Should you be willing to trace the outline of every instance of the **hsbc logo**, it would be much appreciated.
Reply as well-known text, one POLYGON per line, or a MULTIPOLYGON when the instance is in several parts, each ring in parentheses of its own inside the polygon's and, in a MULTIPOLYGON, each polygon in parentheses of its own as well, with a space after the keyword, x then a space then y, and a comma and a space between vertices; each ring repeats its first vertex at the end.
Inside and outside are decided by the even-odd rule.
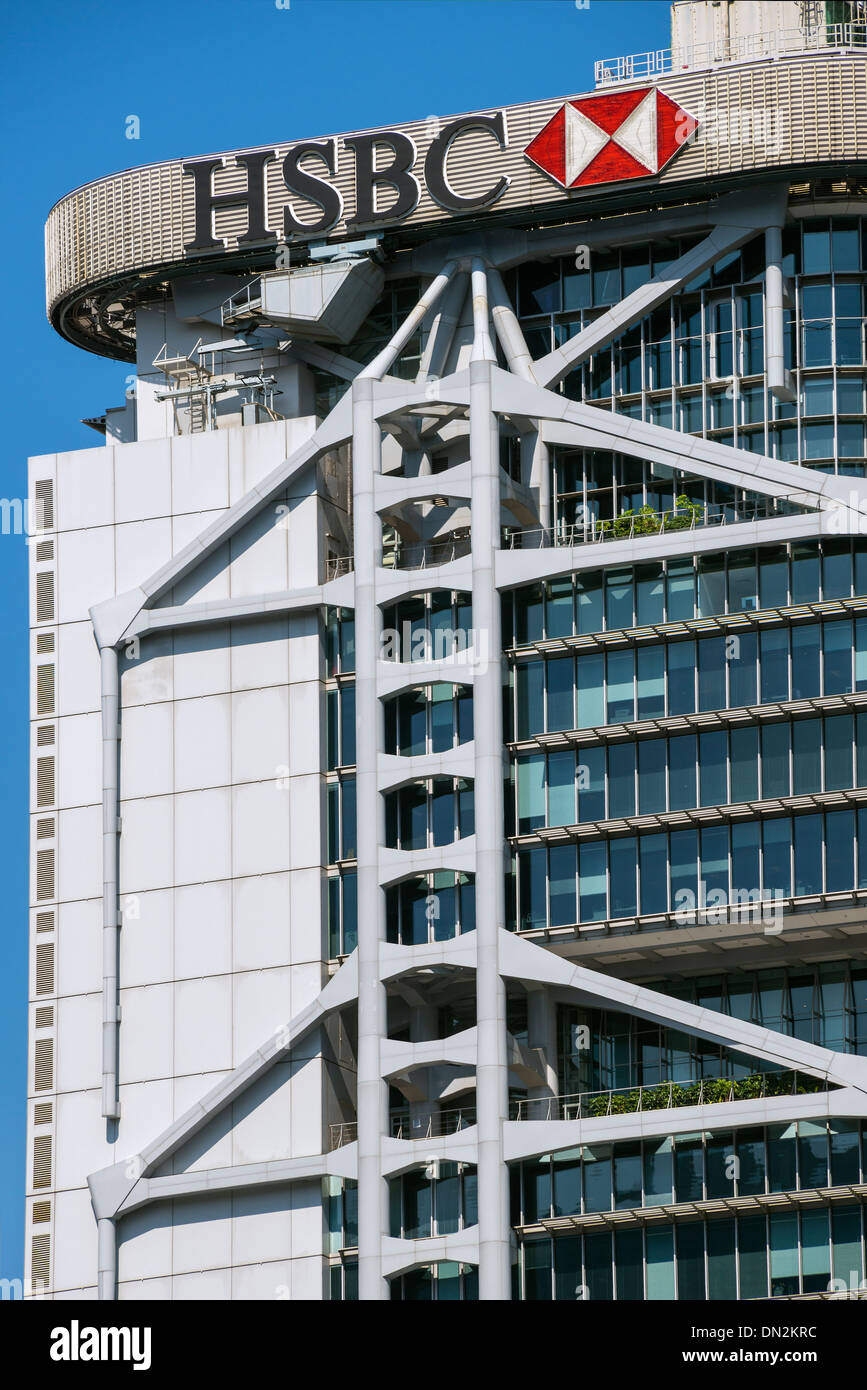
POLYGON ((384 130, 300 142, 283 151, 273 147, 235 153, 234 166, 244 170, 246 187, 217 191, 214 175, 228 163, 225 155, 185 161, 180 168, 191 179, 194 207, 193 234, 184 247, 187 254, 226 249, 226 242, 216 234, 215 215, 225 208, 244 208, 248 227, 238 238, 238 247, 277 241, 279 227, 285 240, 325 236, 341 227, 349 234, 414 220, 423 199, 450 215, 484 213, 503 199, 526 158, 563 188, 572 189, 657 175, 698 127, 698 120, 655 86, 627 92, 613 92, 566 101, 524 150, 510 144, 506 110, 461 116, 443 125, 429 121, 425 131, 384 130))
POLYGON ((698 121, 657 87, 650 87, 627 92, 615 92, 566 102, 530 142, 524 153, 530 161, 566 189, 647 177, 659 173, 698 128, 698 121))

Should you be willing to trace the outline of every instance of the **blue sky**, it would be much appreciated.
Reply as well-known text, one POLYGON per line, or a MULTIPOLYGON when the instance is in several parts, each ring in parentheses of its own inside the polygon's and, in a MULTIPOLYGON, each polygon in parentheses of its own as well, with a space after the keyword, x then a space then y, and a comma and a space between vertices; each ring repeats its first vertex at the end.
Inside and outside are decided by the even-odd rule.
MULTIPOLYGON (((1 496, 25 497, 27 456, 91 447, 100 441, 80 420, 121 402, 128 365, 106 361, 67 344, 48 326, 44 310, 43 223, 51 204, 76 185, 135 164, 453 113, 592 89, 594 58, 669 46, 668 0, 594 0, 584 9, 569 0, 289 0, 201 0, 175 0, 167 7, 96 0, 42 0, 37 6, 4 1, 0 68, 0 113, 5 211, 0 230, 8 312, 0 339, 5 387, 1 496), (140 139, 125 138, 129 115, 139 116, 140 139)), ((27 838, 27 660, 26 549, 22 537, 0 536, 0 577, 8 617, 0 628, 0 726, 7 729, 0 800, 0 1150, 0 1277, 20 1276, 23 1258, 24 1129, 26 1084, 27 838)))

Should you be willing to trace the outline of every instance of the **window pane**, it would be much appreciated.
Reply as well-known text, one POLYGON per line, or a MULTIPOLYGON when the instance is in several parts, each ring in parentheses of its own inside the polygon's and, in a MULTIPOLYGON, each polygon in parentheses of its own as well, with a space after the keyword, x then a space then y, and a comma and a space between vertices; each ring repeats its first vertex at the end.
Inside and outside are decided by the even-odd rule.
POLYGON ((634 653, 630 650, 609 653, 607 657, 607 723, 617 723, 632 720, 634 716, 634 676, 635 672, 634 653))
POLYGON ((736 708, 755 704, 757 697, 757 664, 758 638, 756 633, 731 634, 727 640, 726 650, 729 679, 729 706, 736 708))
POLYGON ((814 793, 821 790, 821 747, 822 721, 818 719, 796 720, 792 726, 793 752, 793 791, 794 795, 814 793))
POLYGON ((578 656, 577 661, 577 727, 581 728, 602 726, 605 722, 603 687, 604 656, 600 654, 589 656, 578 656))
POLYGON ((732 802, 753 800, 758 798, 758 746, 759 730, 753 727, 732 730, 730 736, 731 764, 731 776, 732 780, 731 795, 732 802))
POLYGON ((604 844, 585 844, 580 845, 580 921, 594 921, 605 920, 607 912, 606 848, 604 844))
POLYGON ((608 816, 613 817, 623 817, 635 815, 635 773, 636 747, 634 743, 612 744, 608 750, 608 816))
POLYGON ((762 769, 762 798, 787 797, 790 791, 789 764, 789 744, 790 726, 786 724, 767 724, 761 728, 762 769))
POLYGON ((672 643, 667 649, 668 683, 668 714, 688 713, 695 711, 695 689, 696 643, 692 641, 672 643))
POLYGON ((822 844, 823 818, 820 814, 794 817, 794 844, 795 892, 796 896, 804 896, 822 893, 822 844))
POLYGON ((687 809, 697 806, 696 791, 696 737, 692 735, 685 735, 669 739, 669 808, 673 810, 687 809))
POLYGON ((665 649, 661 646, 638 648, 636 655, 637 663, 637 691, 638 701, 637 716, 639 720, 662 717, 665 713, 664 696, 664 677, 665 649))
POLYGON ((611 917, 631 917, 637 912, 636 891, 637 846, 634 837, 612 839, 609 843, 611 895, 611 917))
POLYGON ((761 699, 763 703, 787 699, 789 686, 788 673, 788 632, 784 629, 775 629, 762 632, 760 641, 761 681, 761 699))
POLYGON ((552 847, 549 852, 550 858, 550 920, 551 926, 571 925, 577 921, 576 904, 576 870, 577 864, 576 847, 572 845, 552 847))
POLYGON ((660 812, 666 810, 666 762, 667 744, 665 739, 654 739, 638 742, 639 813, 643 815, 660 812))
POLYGON ((668 910, 666 836, 659 834, 642 836, 639 840, 640 858, 641 910, 642 914, 659 914, 668 910))
POLYGON ((546 664, 547 688, 547 731, 555 731, 574 728, 574 663, 572 658, 550 659, 546 664))
POLYGON ((569 751, 548 754, 548 824, 552 826, 573 824, 576 819, 575 794, 576 782, 575 754, 569 751))
POLYGON ((792 699, 814 698, 820 694, 820 628, 819 624, 809 624, 802 627, 794 627, 791 634, 792 646, 792 699))

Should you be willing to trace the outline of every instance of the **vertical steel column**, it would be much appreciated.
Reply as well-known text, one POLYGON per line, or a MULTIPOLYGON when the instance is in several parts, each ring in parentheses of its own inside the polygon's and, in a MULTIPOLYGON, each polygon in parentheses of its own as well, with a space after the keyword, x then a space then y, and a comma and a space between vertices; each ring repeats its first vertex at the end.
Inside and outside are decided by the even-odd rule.
POLYGON ((504 983, 499 970, 499 932, 505 925, 503 755, 500 606, 494 567, 500 532, 500 478, 497 418, 493 411, 491 373, 494 356, 489 334, 486 276, 481 262, 474 261, 472 275, 474 342, 470 365, 470 435, 472 530, 472 586, 473 620, 479 661, 474 687, 477 974, 477 1111, 478 1125, 479 1295, 481 1300, 508 1300, 511 1295, 508 1185, 503 1153, 503 1128, 508 1101, 504 983))
POLYGON ((376 604, 376 569, 381 560, 382 532, 375 509, 374 480, 379 468, 381 436, 374 414, 374 380, 360 375, 353 384, 353 435, 352 458, 354 529, 356 657, 356 735, 358 971, 358 1063, 357 1096, 359 1300, 379 1300, 389 1296, 381 1262, 382 1240, 388 1234, 386 1185, 381 1172, 381 1143, 388 1122, 388 1088, 381 1075, 380 1039, 386 1036, 386 999, 380 977, 379 952, 382 916, 378 847, 384 842, 382 804, 377 788, 377 764, 381 738, 381 713, 375 685, 382 619, 376 604))
POLYGON ((103 966, 102 1083, 102 1115, 113 1120, 119 1117, 118 1077, 119 1027, 118 993, 119 912, 118 891, 118 819, 119 813, 118 754, 119 700, 118 656, 114 647, 103 647, 100 652, 101 668, 101 702, 103 765, 103 966))
POLYGON ((765 230, 765 255, 766 261, 765 294, 766 320, 765 328, 767 381, 769 390, 777 399, 791 402, 795 397, 790 376, 785 367, 783 315, 782 229, 779 225, 770 225, 765 230))

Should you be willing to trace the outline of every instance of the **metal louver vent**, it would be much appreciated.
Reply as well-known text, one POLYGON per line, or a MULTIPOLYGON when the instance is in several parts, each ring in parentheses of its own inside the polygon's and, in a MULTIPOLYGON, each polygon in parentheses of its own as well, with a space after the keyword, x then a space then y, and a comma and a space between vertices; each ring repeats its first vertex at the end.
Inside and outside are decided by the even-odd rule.
POLYGON ((42 807, 53 805, 55 798, 55 756, 37 758, 37 806, 42 807))
POLYGON ((53 652, 55 648, 54 632, 37 632, 36 649, 38 654, 53 652))
POLYGON ((53 1026, 54 1020, 54 1009, 53 1005, 37 1007, 35 1011, 35 1028, 40 1029, 53 1026))
POLYGON ((36 933, 49 932, 54 930, 54 916, 53 912, 38 912, 36 915, 36 933))
POLYGON ((55 668, 53 664, 41 664, 36 667, 37 681, 36 687, 37 703, 37 715, 46 715, 54 712, 55 702, 55 668))
POLYGON ((37 862, 37 899, 42 900, 54 897, 54 849, 38 851, 36 856, 37 862))
POLYGON ((52 839, 55 835, 55 821, 54 817, 39 819, 37 822, 37 839, 52 839))
POLYGON ((36 946, 36 994, 54 994, 54 943, 41 943, 36 946))
POLYGON ((32 1236, 31 1282, 34 1287, 39 1286, 46 1288, 49 1283, 50 1261, 50 1236, 47 1232, 32 1236))
POLYGON ((43 1224, 51 1221, 51 1204, 50 1200, 35 1201, 32 1208, 32 1224, 43 1224))
POLYGON ((37 1102, 34 1106, 34 1125, 42 1125, 52 1123, 53 1117, 53 1102, 37 1102))
POLYGON ((52 480, 39 480, 34 483, 34 497, 36 505, 35 526, 36 530, 52 530, 54 526, 54 488, 52 480))
POLYGON ((53 745, 55 741, 55 733, 53 725, 44 725, 37 728, 37 746, 53 745))
POLYGON ((36 550, 36 561, 41 562, 52 561, 54 558, 54 540, 47 540, 37 543, 36 550))
POLYGON ((40 1091, 53 1089, 53 1038, 41 1038, 36 1040, 34 1047, 35 1058, 34 1069, 35 1090, 40 1091))
POLYGON ((50 1134, 34 1136, 33 1147, 33 1188, 39 1188, 50 1187, 52 1178, 52 1138, 50 1134))
POLYGON ((36 574, 36 622, 48 622, 54 619, 54 600, 55 588, 53 571, 43 571, 36 574))

